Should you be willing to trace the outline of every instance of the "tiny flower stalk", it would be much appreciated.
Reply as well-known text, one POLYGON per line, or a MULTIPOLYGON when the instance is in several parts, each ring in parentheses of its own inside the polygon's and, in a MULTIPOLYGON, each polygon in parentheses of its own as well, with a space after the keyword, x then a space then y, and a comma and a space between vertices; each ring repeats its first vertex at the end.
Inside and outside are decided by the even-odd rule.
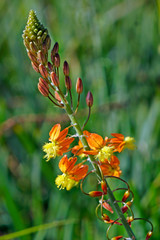
MULTIPOLYGON (((63 71, 66 90, 66 94, 63 93, 60 87, 61 79, 59 72, 60 64, 59 45, 57 41, 53 47, 50 54, 51 62, 48 59, 48 51, 51 45, 51 40, 47 30, 39 21, 34 11, 32 9, 29 13, 29 17, 23 34, 23 38, 27 53, 31 61, 32 66, 35 71, 41 75, 39 79, 38 88, 41 94, 49 99, 56 106, 64 109, 71 122, 70 126, 62 130, 60 124, 54 125, 49 133, 49 142, 45 143, 43 147, 45 154, 46 162, 59 156, 63 157, 59 162, 59 168, 62 174, 57 176, 55 183, 59 189, 65 189, 69 191, 81 181, 80 187, 83 193, 91 197, 99 197, 99 203, 96 209, 96 213, 99 219, 105 223, 122 225, 124 226, 131 240, 135 240, 136 238, 130 226, 131 224, 131 219, 126 219, 124 213, 130 210, 130 205, 132 204, 134 196, 127 183, 120 178, 121 172, 119 159, 114 153, 120 153, 127 148, 131 150, 135 149, 135 139, 130 137, 125 137, 121 134, 117 133, 112 133, 112 138, 107 137, 103 138, 99 135, 95 133, 91 133, 83 129, 86 125, 90 117, 91 112, 91 108, 93 105, 93 94, 89 91, 86 97, 86 103, 89 110, 87 119, 82 127, 80 125, 75 115, 78 110, 80 100, 80 96, 83 90, 83 84, 81 78, 77 78, 76 91, 78 95, 78 99, 76 109, 74 110, 72 95, 71 91, 72 87, 72 82, 69 75, 70 73, 68 61, 64 61, 63 67, 63 71), (92 173, 96 175, 97 181, 101 188, 100 191, 96 189, 87 193, 83 190, 84 179, 92 173), (107 180, 109 178, 114 178, 125 183, 127 188, 116 189, 112 191, 107 180), (67 135, 70 127, 75 129, 76 135, 79 139, 78 145, 71 147, 75 137, 67 135), (110 203, 114 206, 114 209, 118 215, 118 219, 113 220, 106 214, 102 211, 107 211, 113 213, 110 203), (126 190, 121 200, 116 200, 113 192, 121 189, 126 190), (87 163, 91 163, 93 168, 88 174, 88 167, 87 163), (69 150, 74 156, 68 158, 66 154, 69 150), (132 199, 126 202, 130 196, 130 192, 132 195, 132 199), (79 157, 82 161, 76 164, 79 157), (101 216, 98 216, 99 208, 101 216), (120 208, 119 204, 123 204, 120 208), (68 101, 68 97, 71 99, 68 101)), ((153 231, 153 228, 147 235, 146 240, 149 239, 153 231)), ((111 239, 117 240, 123 238, 122 236, 118 236, 111 239)), ((132 221, 135 220, 132 215, 132 221)))

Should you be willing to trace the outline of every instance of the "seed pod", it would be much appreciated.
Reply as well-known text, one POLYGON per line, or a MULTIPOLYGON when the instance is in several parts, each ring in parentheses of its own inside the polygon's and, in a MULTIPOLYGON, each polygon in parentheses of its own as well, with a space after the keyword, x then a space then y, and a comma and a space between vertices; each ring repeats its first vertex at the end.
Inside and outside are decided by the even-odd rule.
POLYGON ((83 90, 83 84, 81 78, 78 78, 77 81, 76 86, 76 90, 78 94, 81 94, 83 90))
POLYGON ((40 75, 41 73, 42 77, 47 78, 48 78, 48 72, 45 66, 41 64, 39 66, 40 75))
POLYGON ((51 78, 52 83, 56 86, 58 87, 60 83, 58 78, 55 72, 51 72, 50 76, 51 78))
POLYGON ((67 62, 68 61, 64 61, 63 68, 63 72, 65 76, 69 76, 69 66, 67 62))
POLYGON ((71 80, 69 76, 65 76, 65 85, 68 90, 70 90, 72 86, 71 80))
POLYGON ((86 102, 88 107, 92 107, 93 103, 93 96, 91 92, 89 91, 86 97, 86 102))

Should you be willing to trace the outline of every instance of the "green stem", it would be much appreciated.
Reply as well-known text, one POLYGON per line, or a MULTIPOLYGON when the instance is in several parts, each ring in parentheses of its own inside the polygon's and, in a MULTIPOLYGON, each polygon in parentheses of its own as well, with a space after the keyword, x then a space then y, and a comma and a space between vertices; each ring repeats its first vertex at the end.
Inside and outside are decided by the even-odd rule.
MULTIPOLYGON (((78 136, 82 143, 85 150, 89 150, 90 149, 85 137, 84 135, 83 137, 83 133, 79 124, 70 106, 66 100, 62 92, 58 92, 63 102, 65 110, 73 125, 78 136)), ((124 215, 121 210, 107 182, 107 187, 108 193, 107 193, 111 202, 113 205, 121 221, 125 228, 128 235, 132 240, 136 240, 136 238, 124 215)), ((89 154, 89 158, 91 162, 91 163, 96 171, 97 176, 100 181, 102 180, 102 176, 98 166, 95 162, 94 156, 90 155, 89 154)))

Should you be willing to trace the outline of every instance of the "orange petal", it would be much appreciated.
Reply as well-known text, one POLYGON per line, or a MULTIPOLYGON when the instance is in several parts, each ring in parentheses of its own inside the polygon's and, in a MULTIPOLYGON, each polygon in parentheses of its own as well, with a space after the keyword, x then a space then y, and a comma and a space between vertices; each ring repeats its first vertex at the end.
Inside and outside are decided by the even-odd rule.
POLYGON ((72 170, 69 174, 71 179, 75 179, 73 180, 78 181, 85 177, 88 171, 88 165, 83 165, 80 163, 81 164, 77 164, 72 170))
POLYGON ((104 142, 103 138, 99 135, 94 133, 92 133, 86 138, 88 143, 90 147, 90 148, 94 150, 99 149, 103 147, 104 142))
POLYGON ((65 128, 65 129, 61 131, 57 139, 58 142, 62 141, 64 139, 68 133, 68 128, 65 128))
POLYGON ((60 133, 61 128, 60 124, 55 124, 57 125, 54 125, 49 133, 50 138, 48 139, 50 140, 53 141, 51 140, 56 140, 58 137, 60 133))
POLYGON ((111 133, 111 135, 121 140, 124 140, 124 135, 119 133, 111 133))
POLYGON ((73 168, 74 165, 77 159, 75 158, 71 159, 73 160, 68 160, 68 159, 67 155, 64 155, 60 161, 59 163, 59 167, 62 172, 65 173, 67 172, 70 167, 70 169, 73 168))

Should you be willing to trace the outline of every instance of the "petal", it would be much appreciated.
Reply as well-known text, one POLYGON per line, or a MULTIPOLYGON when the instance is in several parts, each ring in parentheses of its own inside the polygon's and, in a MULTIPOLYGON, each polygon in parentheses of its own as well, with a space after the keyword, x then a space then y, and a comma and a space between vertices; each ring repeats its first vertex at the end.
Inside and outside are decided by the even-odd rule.
POLYGON ((73 168, 75 163, 77 160, 77 158, 72 158, 68 159, 67 155, 64 155, 61 160, 60 159, 59 166, 60 170, 64 173, 68 173, 68 171, 69 171, 73 168))
POLYGON ((77 164, 72 170, 69 174, 71 179, 75 179, 73 180, 78 181, 85 177, 88 171, 88 165, 77 164))
POLYGON ((55 141, 58 137, 60 133, 61 128, 60 124, 55 124, 57 125, 54 125, 49 133, 50 138, 48 139, 51 141, 55 140, 53 141, 55 141))
POLYGON ((121 140, 124 140, 124 135, 119 133, 111 133, 111 135, 121 140))
POLYGON ((92 133, 86 138, 88 143, 90 147, 90 148, 94 150, 99 149, 103 147, 104 142, 103 138, 99 135, 94 133, 92 133))
POLYGON ((57 139, 58 142, 62 141, 64 138, 65 140, 65 138, 68 133, 68 128, 65 128, 65 129, 61 131, 57 139))

